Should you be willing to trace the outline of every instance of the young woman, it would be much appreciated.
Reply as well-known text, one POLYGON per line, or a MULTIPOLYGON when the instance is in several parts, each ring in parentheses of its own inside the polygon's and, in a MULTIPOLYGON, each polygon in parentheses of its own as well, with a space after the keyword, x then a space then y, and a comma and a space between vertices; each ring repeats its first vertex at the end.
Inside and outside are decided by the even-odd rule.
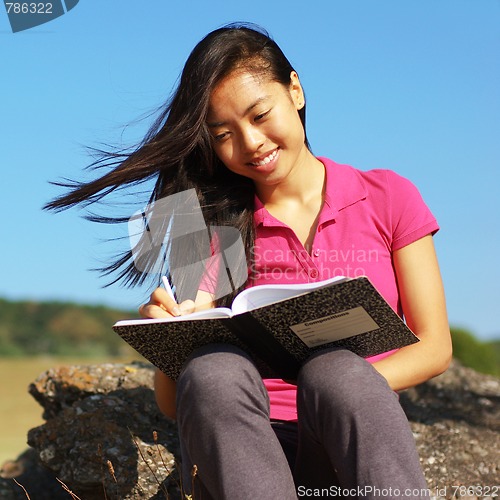
MULTIPOLYGON (((188 477, 193 466, 197 466, 196 488, 204 499, 288 499, 307 494, 309 488, 329 488, 353 497, 420 498, 428 495, 412 434, 395 391, 411 387, 445 371, 452 355, 443 289, 432 238, 439 227, 413 184, 390 171, 376 170, 365 172, 312 155, 305 133, 305 96, 299 77, 275 42, 261 28, 233 24, 210 33, 195 48, 186 62, 177 90, 143 143, 133 153, 109 156, 101 162, 115 168, 92 183, 74 186, 71 192, 48 205, 56 210, 80 203, 91 203, 119 188, 156 178, 151 202, 195 187, 206 225, 237 227, 246 247, 249 276, 245 286, 268 283, 318 281, 337 275, 367 275, 396 311, 401 314, 421 341, 414 345, 365 360, 345 350, 330 350, 314 356, 304 364, 296 381, 262 380, 249 358, 237 348, 227 345, 211 345, 194 352, 176 382, 157 370, 154 389, 160 410, 178 421, 184 475, 188 477)), ((195 297, 178 304, 160 287, 139 310, 143 317, 158 318, 231 302, 232 295, 215 300, 216 291, 202 278, 195 297)), ((107 269, 134 284, 145 280, 148 268, 136 269, 130 252, 107 269)))

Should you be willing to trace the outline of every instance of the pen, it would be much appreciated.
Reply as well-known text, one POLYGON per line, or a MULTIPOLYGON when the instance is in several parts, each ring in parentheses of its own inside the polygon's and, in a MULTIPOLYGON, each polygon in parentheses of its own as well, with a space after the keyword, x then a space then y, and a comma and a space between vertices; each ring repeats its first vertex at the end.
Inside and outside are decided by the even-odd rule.
POLYGON ((169 296, 177 303, 177 299, 176 298, 173 290, 169 280, 166 276, 162 276, 162 281, 165 288, 169 296))

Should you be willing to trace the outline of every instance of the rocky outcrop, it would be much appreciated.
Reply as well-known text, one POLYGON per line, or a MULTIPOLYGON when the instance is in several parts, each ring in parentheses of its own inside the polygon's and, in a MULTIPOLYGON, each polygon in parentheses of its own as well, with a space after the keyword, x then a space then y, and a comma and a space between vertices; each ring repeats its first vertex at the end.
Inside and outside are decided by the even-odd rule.
MULTIPOLYGON (((28 440, 31 448, 16 461, 4 465, 0 482, 0 499, 5 500, 26 499, 26 493, 14 482, 14 478, 26 489, 32 500, 59 500, 79 497, 83 500, 120 499, 180 499, 179 479, 173 470, 179 454, 175 423, 160 414, 155 403, 152 388, 153 369, 147 364, 110 364, 104 365, 66 367, 45 372, 30 387, 30 392, 44 408, 45 424, 29 431, 28 440)), ((494 498, 500 494, 500 379, 479 374, 455 362, 446 373, 401 395, 401 402, 410 420, 430 489, 435 498, 494 498)))
POLYGON ((463 497, 468 498, 485 498, 500 497, 500 379, 483 375, 454 362, 447 372, 426 383, 404 392, 401 396, 401 402, 410 421, 426 476, 432 492, 444 493, 443 498, 463 497))
MULTIPOLYGON (((45 372, 30 386, 29 391, 44 409, 45 424, 28 432, 28 444, 34 449, 16 461, 21 471, 16 479, 24 486, 33 500, 68 500, 70 496, 60 481, 82 500, 175 498, 177 478, 173 473, 175 458, 179 453, 175 424, 158 412, 152 389, 153 370, 149 365, 135 364, 107 364, 88 366, 71 366, 45 372), (38 486, 42 467, 46 472, 43 487, 38 486)), ((2 496, 0 487, 0 499, 27 498, 16 484, 12 496, 2 496)))

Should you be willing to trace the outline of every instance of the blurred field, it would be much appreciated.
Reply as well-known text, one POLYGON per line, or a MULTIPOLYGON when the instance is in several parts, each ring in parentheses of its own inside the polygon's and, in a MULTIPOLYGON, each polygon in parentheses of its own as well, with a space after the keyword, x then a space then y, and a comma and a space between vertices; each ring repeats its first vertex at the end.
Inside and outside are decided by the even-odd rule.
POLYGON ((17 458, 27 447, 26 440, 28 430, 43 423, 41 406, 29 394, 27 390, 30 383, 35 380, 38 375, 50 368, 57 366, 75 364, 90 364, 113 361, 119 362, 115 359, 87 359, 41 357, 37 358, 30 357, 28 358, 0 358, 0 467, 5 461, 17 458))

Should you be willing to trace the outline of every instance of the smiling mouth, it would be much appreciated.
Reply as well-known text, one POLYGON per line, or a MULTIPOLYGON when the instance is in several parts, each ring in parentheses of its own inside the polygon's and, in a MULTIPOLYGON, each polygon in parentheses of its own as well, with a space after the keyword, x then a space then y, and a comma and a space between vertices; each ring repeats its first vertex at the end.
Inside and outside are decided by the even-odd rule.
POLYGON ((276 158, 278 151, 279 147, 273 151, 267 156, 261 160, 253 162, 248 163, 253 166, 262 166, 266 165, 276 158))

